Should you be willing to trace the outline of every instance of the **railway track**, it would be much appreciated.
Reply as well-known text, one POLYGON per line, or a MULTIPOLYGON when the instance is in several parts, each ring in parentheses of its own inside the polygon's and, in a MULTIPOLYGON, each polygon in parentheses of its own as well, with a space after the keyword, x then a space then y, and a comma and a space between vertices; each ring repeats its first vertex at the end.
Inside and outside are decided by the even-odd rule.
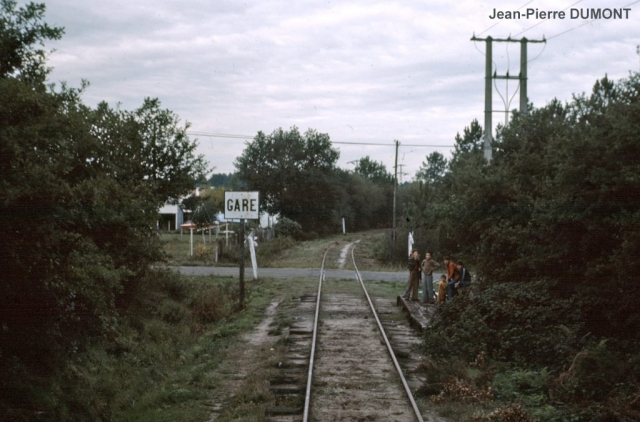
POLYGON ((421 381, 414 375, 408 380, 402 371, 415 369, 419 364, 419 357, 413 356, 412 349, 419 342, 419 338, 404 321, 398 321, 398 313, 390 300, 374 299, 369 294, 356 265, 354 253, 355 245, 351 245, 350 257, 355 269, 353 282, 360 285, 362 292, 355 294, 352 289, 323 289, 325 263, 329 247, 323 256, 317 292, 302 296, 295 317, 295 323, 290 326, 286 339, 288 348, 287 359, 279 364, 279 376, 271 382, 271 389, 276 398, 274 405, 267 410, 268 420, 280 422, 306 421, 424 421, 423 417, 412 395, 412 390, 417 388, 421 381))

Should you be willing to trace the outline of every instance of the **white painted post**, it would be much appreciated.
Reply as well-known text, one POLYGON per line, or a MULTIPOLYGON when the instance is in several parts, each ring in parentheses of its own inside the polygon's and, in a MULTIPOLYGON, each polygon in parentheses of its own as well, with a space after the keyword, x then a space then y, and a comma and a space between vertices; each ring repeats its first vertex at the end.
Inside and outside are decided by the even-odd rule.
POLYGON ((342 224, 343 234, 346 234, 345 219, 343 216, 342 220, 342 224))
POLYGON ((412 247, 414 243, 413 234, 413 232, 410 232, 408 236, 408 255, 411 256, 412 247))
POLYGON ((193 256, 193 228, 190 228, 190 256, 193 256))
POLYGON ((253 270, 254 280, 258 280, 257 269, 257 262, 256 258, 255 247, 256 245, 254 240, 253 231, 251 231, 247 239, 248 244, 249 243, 251 259, 252 263, 253 270))

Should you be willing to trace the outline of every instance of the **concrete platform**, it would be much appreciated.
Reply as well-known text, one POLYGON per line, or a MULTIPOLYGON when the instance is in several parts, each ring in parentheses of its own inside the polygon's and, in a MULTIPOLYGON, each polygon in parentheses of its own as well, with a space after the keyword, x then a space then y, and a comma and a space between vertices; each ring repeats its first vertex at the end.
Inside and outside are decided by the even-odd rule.
POLYGON ((400 295, 397 298, 397 305, 402 307, 407 314, 411 325, 416 329, 421 331, 427 329, 430 323, 431 317, 435 311, 435 304, 424 304, 420 302, 407 300, 400 295))

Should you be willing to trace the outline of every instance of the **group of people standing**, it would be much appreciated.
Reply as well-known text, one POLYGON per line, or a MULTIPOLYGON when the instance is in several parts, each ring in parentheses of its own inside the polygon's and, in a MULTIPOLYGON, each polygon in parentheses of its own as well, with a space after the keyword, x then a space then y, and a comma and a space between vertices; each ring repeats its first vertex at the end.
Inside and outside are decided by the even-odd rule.
POLYGON ((403 298, 421 302, 427 304, 439 303, 451 298, 457 294, 460 289, 468 287, 471 281, 471 275, 464 265, 462 261, 454 262, 449 256, 445 256, 443 261, 446 274, 442 274, 439 281, 437 296, 434 290, 433 275, 433 271, 442 265, 434 260, 430 251, 425 252, 425 258, 421 261, 418 250, 414 249, 409 257, 409 276, 408 285, 403 295, 403 298), (418 296, 418 291, 420 280, 422 280, 423 286, 423 296, 421 300, 418 296))

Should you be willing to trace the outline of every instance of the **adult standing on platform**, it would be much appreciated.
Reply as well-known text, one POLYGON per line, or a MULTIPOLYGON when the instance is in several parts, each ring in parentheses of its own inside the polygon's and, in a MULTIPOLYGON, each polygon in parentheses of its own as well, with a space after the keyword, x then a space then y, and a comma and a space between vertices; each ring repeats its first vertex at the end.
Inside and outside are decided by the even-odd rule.
POLYGON ((409 259, 408 267, 410 272, 409 275, 408 286, 407 291, 403 297, 406 299, 410 299, 414 301, 419 301, 418 294, 418 288, 420 280, 420 273, 421 269, 420 264, 420 259, 418 251, 414 249, 409 259))
POLYGON ((433 304, 435 298, 433 286, 433 270, 441 265, 439 263, 432 259, 432 254, 428 250, 425 255, 425 259, 421 262, 421 268, 423 287, 423 298, 422 302, 428 304, 433 304))

